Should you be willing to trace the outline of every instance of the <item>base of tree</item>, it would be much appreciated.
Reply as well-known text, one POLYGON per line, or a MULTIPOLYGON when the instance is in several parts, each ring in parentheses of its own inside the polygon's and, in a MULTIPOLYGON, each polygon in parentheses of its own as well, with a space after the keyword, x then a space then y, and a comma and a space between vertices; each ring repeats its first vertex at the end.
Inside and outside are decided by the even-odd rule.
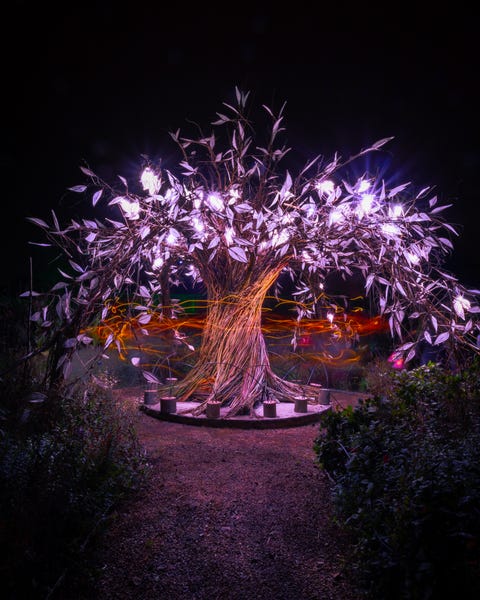
POLYGON ((240 396, 240 384, 232 385, 230 395, 225 394, 221 396, 213 393, 213 382, 205 379, 198 381, 193 374, 180 381, 174 386, 168 386, 169 393, 176 397, 178 402, 191 401, 197 403, 194 407, 178 414, 190 414, 197 416, 206 412, 207 406, 214 397, 221 406, 230 408, 225 415, 226 418, 233 416, 254 416, 256 408, 262 405, 266 398, 281 402, 295 403, 298 398, 303 398, 310 404, 321 404, 321 388, 316 385, 301 384, 284 380, 269 370, 267 381, 261 388, 260 392, 247 396, 240 396))

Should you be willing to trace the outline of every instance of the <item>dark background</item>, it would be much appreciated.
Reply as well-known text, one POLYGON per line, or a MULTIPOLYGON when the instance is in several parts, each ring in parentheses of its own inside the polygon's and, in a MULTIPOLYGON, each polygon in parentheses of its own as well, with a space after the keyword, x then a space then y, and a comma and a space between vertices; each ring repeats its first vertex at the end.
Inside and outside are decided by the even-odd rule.
POLYGON ((207 127, 224 101, 232 100, 235 86, 250 91, 254 102, 277 108, 286 100, 287 141, 299 165, 320 153, 330 158, 337 150, 345 157, 383 137, 394 136, 383 156, 386 178, 414 182, 417 188, 434 185, 441 200, 454 205, 444 215, 461 230, 448 265, 468 285, 480 287, 478 174, 480 165, 479 60, 477 23, 473 15, 438 6, 428 9, 420 4, 376 7, 369 2, 336 8, 319 4, 290 3, 287 11, 278 3, 213 3, 105 2, 64 3, 58 7, 17 0, 3 20, 3 106, 4 135, 2 147, 3 192, 2 287, 10 293, 28 289, 30 257, 33 262, 33 287, 40 287, 49 268, 29 241, 42 241, 41 231, 24 221, 26 216, 48 217, 52 208, 62 217, 91 214, 80 198, 65 194, 66 188, 84 181, 78 167, 86 163, 106 177, 138 177, 143 153, 168 165, 175 153, 167 132, 188 126, 187 118, 207 127))

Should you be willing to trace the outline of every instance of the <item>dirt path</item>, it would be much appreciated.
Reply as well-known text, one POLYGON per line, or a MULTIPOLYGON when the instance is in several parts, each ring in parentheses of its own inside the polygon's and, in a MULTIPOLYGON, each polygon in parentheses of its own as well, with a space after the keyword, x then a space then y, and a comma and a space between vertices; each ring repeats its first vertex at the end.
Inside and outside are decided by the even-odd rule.
POLYGON ((346 542, 332 522, 328 479, 314 464, 313 442, 319 431, 318 424, 287 429, 245 430, 201 427, 160 421, 138 411, 135 417, 138 434, 147 452, 153 471, 147 487, 117 513, 102 538, 95 560, 100 573, 94 596, 90 592, 87 600, 133 599, 156 600, 358 600, 343 573, 342 565, 346 542))

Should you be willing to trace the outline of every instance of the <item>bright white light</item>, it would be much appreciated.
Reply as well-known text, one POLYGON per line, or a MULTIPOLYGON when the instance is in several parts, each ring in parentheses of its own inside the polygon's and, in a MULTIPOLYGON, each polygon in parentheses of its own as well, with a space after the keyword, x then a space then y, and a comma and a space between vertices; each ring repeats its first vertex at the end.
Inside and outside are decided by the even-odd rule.
POLYGON ((161 182, 160 178, 154 173, 150 167, 147 167, 143 172, 140 180, 142 184, 144 190, 148 190, 149 194, 152 195, 157 194, 160 188, 161 182))
POLYGON ((366 193, 362 195, 360 203, 360 208, 363 214, 367 214, 371 211, 375 198, 374 194, 368 194, 366 193))
POLYGON ((386 223, 382 224, 381 229, 384 234, 389 237, 395 237, 401 235, 401 231, 399 227, 391 223, 386 223))
POLYGON ((270 246, 271 245, 270 242, 265 241, 261 241, 258 247, 258 249, 260 253, 267 250, 270 246))
POLYGON ((192 223, 194 228, 197 232, 201 233, 203 232, 205 228, 203 222, 197 217, 193 217, 192 219, 192 223))
POLYGON ((284 230, 279 233, 276 230, 273 234, 271 239, 271 243, 272 247, 276 247, 283 244, 289 240, 289 235, 288 231, 284 230))
POLYGON ((229 190, 229 200, 228 204, 230 205, 235 203, 235 202, 241 198, 241 194, 238 188, 233 188, 229 190))
POLYGON ((123 212, 126 218, 130 220, 135 220, 139 219, 140 206, 138 201, 131 202, 125 198, 122 198, 119 202, 123 212))
POLYGON ((390 214, 392 218, 398 218, 402 216, 403 216, 403 209, 402 205, 397 205, 399 204, 395 205, 390 209, 390 214))
POLYGON ((207 198, 206 202, 210 209, 216 211, 220 211, 224 208, 224 204, 223 200, 220 195, 219 195, 215 193, 210 193, 207 197, 207 198))
POLYGON ((332 181, 328 180, 323 180, 325 181, 320 181, 315 184, 316 189, 322 194, 330 194, 334 191, 335 187, 335 185, 332 181))
POLYGON ((332 211, 331 212, 329 216, 329 222, 330 224, 334 224, 342 222, 344 220, 344 216, 341 210, 336 209, 332 211))
POLYGON ((226 227, 224 235, 227 245, 231 245, 233 243, 234 229, 231 227, 226 227))
POLYGON ((164 259, 161 257, 156 257, 153 262, 152 264, 152 268, 155 269, 159 269, 163 266, 164 262, 164 259))
POLYGON ((334 314, 335 313, 330 312, 328 313, 327 314, 327 318, 331 324, 332 322, 333 324, 334 314))
POLYGON ((360 181, 358 185, 358 193, 366 192, 371 187, 371 183, 369 181, 365 180, 360 180, 360 181))
POLYGON ((420 261, 420 257, 415 254, 411 252, 406 252, 405 255, 407 259, 408 262, 412 265, 417 265, 420 261))
POLYGON ((169 246, 173 246, 177 245, 178 241, 179 235, 177 231, 173 229, 170 229, 169 233, 166 238, 166 242, 169 246))
POLYGON ((465 318, 464 312, 470 310, 471 306, 470 301, 459 294, 454 300, 453 305, 455 311, 457 315, 463 319, 465 318))

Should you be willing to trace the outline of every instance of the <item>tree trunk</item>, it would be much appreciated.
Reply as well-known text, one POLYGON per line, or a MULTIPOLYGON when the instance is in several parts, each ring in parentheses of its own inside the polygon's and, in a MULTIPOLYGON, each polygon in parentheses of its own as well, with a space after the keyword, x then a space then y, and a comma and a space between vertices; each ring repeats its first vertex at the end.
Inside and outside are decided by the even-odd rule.
POLYGON ((175 392, 179 401, 199 400, 200 404, 191 412, 198 414, 204 411, 209 400, 216 400, 229 407, 228 416, 239 414, 252 414, 254 407, 267 398, 283 401, 294 401, 295 395, 304 395, 307 387, 282 380, 272 371, 262 330, 262 306, 267 292, 278 276, 278 272, 272 271, 253 283, 244 286, 234 294, 222 295, 217 288, 210 298, 202 338, 198 362, 182 381, 176 385, 175 392))
POLYGON ((171 318, 173 313, 172 308, 169 276, 170 274, 170 265, 167 263, 163 268, 160 275, 161 294, 162 312, 163 317, 167 318, 171 318))

